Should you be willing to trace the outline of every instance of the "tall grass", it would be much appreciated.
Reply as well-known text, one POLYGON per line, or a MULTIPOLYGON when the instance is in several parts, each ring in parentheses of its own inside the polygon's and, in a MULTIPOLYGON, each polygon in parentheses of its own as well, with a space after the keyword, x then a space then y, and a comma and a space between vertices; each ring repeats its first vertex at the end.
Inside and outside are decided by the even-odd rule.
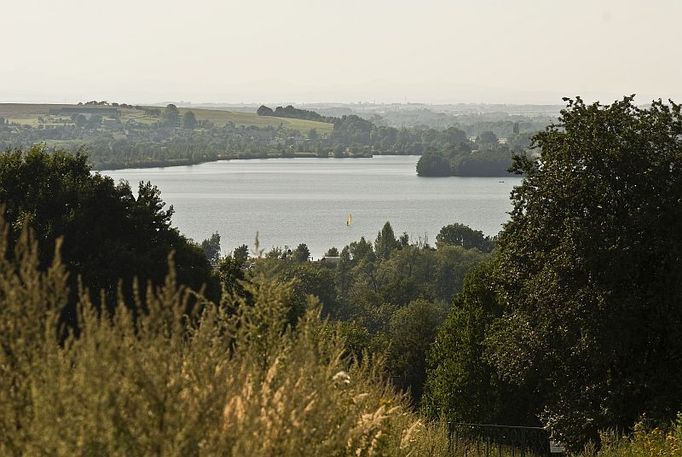
POLYGON ((581 455, 585 457, 619 457, 623 456, 632 457, 682 457, 682 413, 677 416, 676 422, 666 429, 658 427, 649 428, 642 422, 635 424, 633 433, 629 436, 619 436, 613 433, 603 433, 601 437, 601 448, 597 451, 589 448, 581 455))
POLYGON ((406 401, 382 380, 378 362, 369 357, 361 363, 346 359, 340 331, 320 318, 320 305, 311 297, 307 311, 294 328, 285 325, 293 285, 257 277, 248 285, 249 301, 225 294, 221 304, 200 301, 201 314, 187 315, 189 299, 196 299, 194 293, 176 284, 172 272, 162 286, 146 289, 145 307, 123 303, 121 299, 111 315, 99 310, 85 290, 80 293, 78 336, 59 337, 59 314, 68 297, 66 272, 60 261, 57 247, 53 264, 45 271, 39 271, 36 246, 26 231, 10 253, 5 224, 0 225, 0 455, 111 456, 439 456, 448 454, 447 427, 427 423, 411 412, 406 401))

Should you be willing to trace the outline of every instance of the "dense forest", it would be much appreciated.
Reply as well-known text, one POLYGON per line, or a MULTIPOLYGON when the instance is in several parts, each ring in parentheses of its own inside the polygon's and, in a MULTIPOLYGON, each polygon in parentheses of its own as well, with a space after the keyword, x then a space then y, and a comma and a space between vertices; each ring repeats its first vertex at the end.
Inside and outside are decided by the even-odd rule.
MULTIPOLYGON (((682 219, 682 106, 655 100, 649 108, 636 107, 628 96, 610 105, 586 104, 579 98, 568 100, 558 122, 533 137, 536 155, 515 154, 511 171, 525 177, 512 194, 513 210, 501 233, 494 239, 454 221, 439 232, 434 246, 395 233, 388 221, 373 239, 330 248, 323 260, 312 262, 306 244, 263 252, 257 243, 222 256, 218 234, 198 243, 183 237, 172 225, 172 213, 153 184, 141 183, 137 191, 92 172, 86 155, 51 151, 39 146, 0 155, 0 201, 2 208, 0 260, 0 454, 21 456, 40 448, 50 454, 163 455, 450 455, 448 424, 473 423, 543 426, 572 452, 588 455, 677 455, 682 444, 682 295, 680 226, 682 219)), ((482 133, 475 143, 496 145, 482 133)))

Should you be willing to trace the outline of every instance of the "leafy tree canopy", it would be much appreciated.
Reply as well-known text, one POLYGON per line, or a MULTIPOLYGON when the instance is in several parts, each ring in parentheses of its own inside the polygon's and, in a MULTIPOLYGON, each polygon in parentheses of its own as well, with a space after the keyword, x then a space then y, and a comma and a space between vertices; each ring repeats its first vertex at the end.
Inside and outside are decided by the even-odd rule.
POLYGON ((455 223, 442 227, 436 238, 438 245, 446 245, 461 246, 467 249, 475 248, 483 252, 490 252, 494 246, 494 242, 488 237, 484 235, 482 231, 473 229, 461 223, 455 223))
POLYGON ((33 229, 40 248, 42 265, 46 266, 57 238, 63 237, 62 258, 71 275, 73 297, 70 306, 66 308, 67 320, 73 317, 77 277, 82 276, 84 285, 95 291, 103 289, 109 298, 115 297, 119 279, 123 279, 124 291, 129 297, 132 292, 132 279, 137 276, 144 286, 146 281, 161 282, 166 274, 167 257, 174 250, 178 279, 199 289, 204 283, 213 284, 208 261, 199 247, 192 243, 171 226, 172 206, 166 210, 158 189, 149 183, 140 183, 136 196, 127 182, 116 184, 111 178, 92 173, 84 154, 71 155, 64 152, 49 153, 37 146, 25 151, 12 151, 0 154, 0 202, 5 208, 7 221, 11 228, 9 235, 11 244, 17 239, 25 222, 33 229))
POLYGON ((490 359, 504 377, 521 382, 535 381, 536 392, 543 401, 542 418, 570 444, 578 446, 602 430, 629 427, 642 415, 665 422, 673 418, 682 401, 682 203, 682 116, 679 104, 654 101, 648 109, 635 106, 631 96, 610 105, 586 104, 579 98, 568 102, 557 123, 534 137, 534 145, 540 152, 538 161, 517 157, 514 169, 527 177, 512 195, 514 209, 498 241, 500 260, 497 273, 506 310, 489 337, 490 359))

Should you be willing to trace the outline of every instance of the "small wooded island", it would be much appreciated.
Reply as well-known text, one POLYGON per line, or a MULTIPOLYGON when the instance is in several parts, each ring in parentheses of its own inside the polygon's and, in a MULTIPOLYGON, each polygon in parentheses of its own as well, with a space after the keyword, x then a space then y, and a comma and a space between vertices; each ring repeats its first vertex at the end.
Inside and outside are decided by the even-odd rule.
POLYGON ((473 141, 465 137, 461 138, 447 148, 439 150, 425 152, 418 161, 416 168, 418 175, 428 177, 462 176, 481 177, 501 177, 511 175, 509 170, 512 165, 512 156, 517 155, 524 155, 527 144, 510 147, 506 140, 500 141, 492 131, 487 131, 476 137, 473 141))

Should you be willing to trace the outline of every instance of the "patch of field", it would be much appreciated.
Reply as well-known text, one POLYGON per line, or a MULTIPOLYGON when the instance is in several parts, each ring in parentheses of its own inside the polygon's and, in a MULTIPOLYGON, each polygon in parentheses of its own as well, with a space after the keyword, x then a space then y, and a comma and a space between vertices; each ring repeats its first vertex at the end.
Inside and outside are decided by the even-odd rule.
POLYGON ((5 118, 8 122, 26 125, 36 126, 40 124, 40 118, 47 118, 49 114, 49 109, 69 105, 47 104, 31 104, 7 103, 5 104, 0 104, 0 117, 5 118))
POLYGON ((333 128, 333 124, 306 120, 263 116, 259 116, 255 113, 230 111, 216 109, 194 108, 179 108, 180 113, 193 110, 198 120, 209 120, 217 125, 224 125, 229 122, 239 125, 264 127, 267 126, 279 127, 281 125, 286 128, 295 129, 300 131, 305 134, 311 129, 316 129, 319 134, 324 135, 330 134, 333 128))
MULTIPOLYGON (((236 125, 264 127, 271 126, 276 128, 280 126, 291 129, 296 129, 306 135, 313 128, 317 130, 318 134, 325 136, 330 134, 333 128, 333 124, 314 121, 285 118, 259 116, 255 113, 202 108, 178 108, 181 114, 190 110, 194 112, 198 120, 209 120, 219 127, 231 122, 236 125)), ((49 116, 50 109, 65 107, 72 107, 77 105, 59 104, 38 104, 0 103, 0 116, 11 122, 26 125, 37 126, 41 124, 60 124, 65 121, 71 123, 70 119, 60 116, 49 116)), ((121 115, 121 121, 133 120, 142 124, 152 124, 159 121, 158 117, 137 109, 119 108, 121 115)), ((148 107, 158 109, 163 112, 163 107, 148 107)))
POLYGON ((0 103, 0 117, 9 118, 25 118, 36 117, 49 114, 49 108, 56 108, 70 105, 48 104, 32 104, 10 103, 0 103))

